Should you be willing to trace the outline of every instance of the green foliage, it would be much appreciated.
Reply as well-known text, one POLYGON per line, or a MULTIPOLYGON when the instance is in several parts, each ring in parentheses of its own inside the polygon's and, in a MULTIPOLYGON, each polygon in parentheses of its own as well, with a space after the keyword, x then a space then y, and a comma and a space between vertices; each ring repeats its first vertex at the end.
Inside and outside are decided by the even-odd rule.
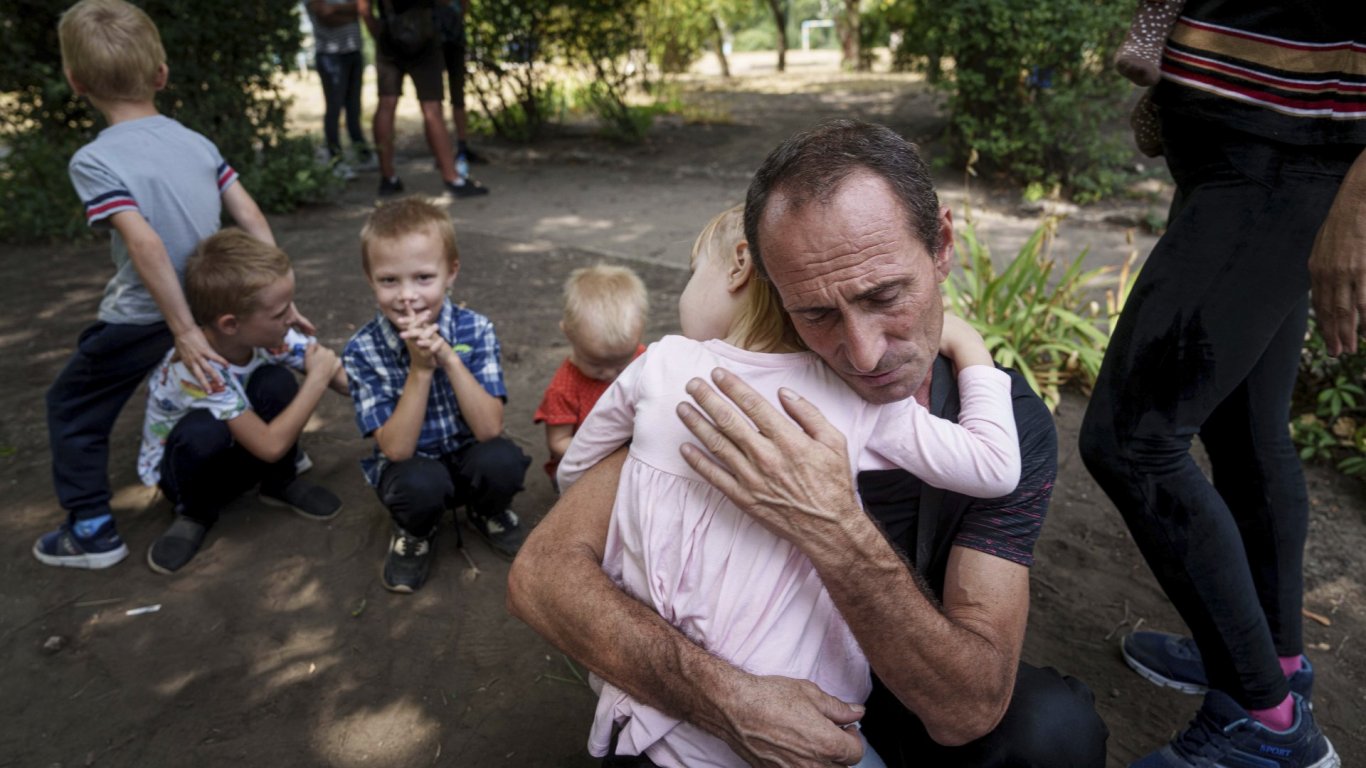
MULTIPOLYGON (((158 109, 211 139, 242 176, 247 187, 268 211, 286 210, 316 197, 330 182, 326 167, 304 168, 285 129, 287 103, 277 75, 296 61, 301 39, 296 5, 268 0, 246 0, 214 6, 212 14, 194 0, 140 0, 140 4, 158 25, 171 74, 167 89, 157 96, 158 109), (263 190, 258 184, 276 182, 293 179, 281 189, 263 190)), ((5 197, 20 203, 0 211, 0 231, 7 239, 28 240, 70 236, 84 230, 70 224, 79 218, 79 204, 67 181, 66 164, 73 150, 92 139, 104 122, 85 101, 75 96, 63 80, 56 24, 70 0, 35 0, 0 24, 0 40, 9 55, 0 60, 0 91, 7 107, 0 111, 0 142, 10 151, 0 162, 5 197)))
POLYGON ((943 286, 947 310, 968 320, 982 335, 996 362, 1018 369, 1051 410, 1058 405, 1061 387, 1073 382, 1088 391, 1096 379, 1112 327, 1132 285, 1132 255, 1119 272, 1117 286, 1108 292, 1104 312, 1098 302, 1087 298, 1096 291, 1098 281, 1114 268, 1083 269, 1085 251, 1055 275, 1058 265, 1049 253, 1057 219, 1046 218, 1003 271, 998 273, 986 245, 977 239, 970 214, 958 245, 961 272, 953 272, 943 286))
POLYGON ((481 0, 472 4, 467 22, 470 45, 478 65, 467 81, 481 108, 482 117, 498 136, 512 141, 529 142, 538 137, 545 127, 562 116, 564 105, 563 91, 549 78, 550 63, 557 53, 556 45, 572 18, 560 0, 481 0))
POLYGON ((1291 423, 1291 433, 1303 459, 1333 462, 1341 472, 1366 479, 1366 349, 1336 358, 1327 356, 1324 343, 1311 318, 1305 346, 1302 352, 1291 423))
POLYGON ((633 88, 650 88, 650 70, 647 51, 645 17, 649 0, 577 0, 574 4, 575 23, 568 29, 563 41, 567 59, 579 69, 589 84, 582 94, 584 103, 602 121, 605 134, 610 137, 628 141, 640 140, 648 130, 652 116, 644 117, 627 103, 633 88))
POLYGON ((1037 181, 1049 186, 1057 184, 1082 203, 1114 193, 1127 177, 1121 170, 1129 155, 1121 120, 1130 86, 1110 69, 1110 61, 1127 25, 1132 6, 1100 0, 1057 0, 1043 4, 1029 0, 905 0, 895 12, 887 14, 887 24, 904 35, 893 60, 921 68, 948 96, 951 147, 958 162, 964 162, 973 148, 981 154, 980 170, 1023 183, 1037 181))
POLYGON ((263 210, 280 213, 293 211, 302 205, 325 202, 333 199, 345 186, 344 180, 335 174, 330 164, 319 162, 316 156, 313 138, 306 136, 286 136, 260 154, 269 160, 249 166, 246 172, 241 174, 241 181, 263 210))

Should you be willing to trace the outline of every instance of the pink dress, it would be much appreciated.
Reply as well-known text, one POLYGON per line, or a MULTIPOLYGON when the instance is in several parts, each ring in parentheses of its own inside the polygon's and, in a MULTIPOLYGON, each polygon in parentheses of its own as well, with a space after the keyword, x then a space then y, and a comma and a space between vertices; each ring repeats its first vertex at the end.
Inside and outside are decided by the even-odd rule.
MULTIPOLYGON (((699 646, 751 673, 811 680, 828 694, 847 702, 864 702, 871 688, 868 662, 805 555, 749 518, 687 465, 678 450, 683 442, 697 442, 675 413, 678 403, 691 400, 684 391, 685 382, 723 366, 775 404, 779 387, 787 387, 813 403, 847 438, 852 471, 902 467, 932 486, 987 499, 1007 494, 1017 486, 1021 465, 1007 374, 988 366, 971 366, 960 372, 961 418, 957 424, 933 416, 913 399, 886 405, 866 404, 813 353, 769 354, 749 352, 716 340, 701 342, 670 335, 649 347, 607 390, 578 431, 559 468, 559 486, 565 490, 590 467, 630 440, 609 528, 602 569, 630 594, 647 604, 699 646)), ((721 740, 635 700, 603 681, 588 748, 597 757, 607 753, 613 723, 623 723, 617 754, 645 754, 659 766, 741 766, 745 764, 721 740)))

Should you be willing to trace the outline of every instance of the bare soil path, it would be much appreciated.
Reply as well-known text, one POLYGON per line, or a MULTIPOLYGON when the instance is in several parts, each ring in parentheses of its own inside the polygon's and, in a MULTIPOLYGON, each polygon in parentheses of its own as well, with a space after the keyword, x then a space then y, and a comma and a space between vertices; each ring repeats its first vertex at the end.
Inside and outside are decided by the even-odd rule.
MULTIPOLYGON (((235 501, 194 563, 174 578, 156 576, 142 564, 146 549, 171 518, 168 504, 139 485, 134 470, 142 398, 128 408, 115 431, 112 472, 119 522, 134 555, 108 572, 61 571, 38 565, 28 553, 34 539, 60 519, 51 491, 42 395, 93 313, 108 272, 106 245, 89 242, 48 247, 6 246, 0 264, 0 350, 10 362, 0 398, 0 495, 0 766, 591 766, 583 747, 594 699, 569 662, 503 610, 507 565, 465 529, 463 555, 450 520, 437 543, 437 566, 427 587, 414 596, 392 596, 380 587, 377 571, 388 540, 388 520, 356 468, 370 447, 358 437, 346 399, 325 399, 303 442, 317 465, 310 476, 338 491, 348 507, 333 523, 308 522, 245 498, 235 501)), ((676 330, 676 305, 693 236, 712 213, 741 200, 749 174, 782 137, 821 118, 845 114, 883 121, 936 149, 937 101, 915 78, 899 75, 850 76, 836 72, 828 55, 794 53, 792 73, 778 77, 764 57, 741 57, 728 85, 701 74, 683 81, 683 98, 726 123, 664 122, 644 145, 622 149, 577 128, 528 148, 480 141, 495 163, 476 168, 494 195, 450 204, 461 235, 463 262, 455 297, 492 317, 502 338, 509 389, 508 431, 535 459, 516 509, 533 525, 554 501, 539 465, 545 454, 542 432, 530 419, 545 383, 567 350, 556 331, 560 284, 571 269, 600 260, 624 261, 639 271, 652 292, 650 339, 676 330)), ((1178 630, 1181 624, 1142 563, 1117 514, 1095 487, 1076 456, 1075 437, 1085 399, 1071 395, 1058 409, 1061 470, 1034 570, 1027 661, 1062 669, 1089 682, 1112 733, 1110 766, 1121 766, 1166 739, 1190 717, 1199 700, 1154 688, 1129 672, 1117 654, 1118 635, 1134 626, 1178 630)), ((1315 712, 1349 766, 1366 759, 1366 639, 1360 554, 1366 544, 1363 486, 1312 466, 1307 605, 1331 623, 1307 622, 1307 640, 1318 671, 1315 712)), ((271 219, 298 272, 299 304, 337 349, 374 310, 358 265, 357 233, 374 196, 376 173, 354 180, 339 204, 271 219)), ((1116 263, 1128 253, 1127 232, 1104 219, 1164 206, 1158 198, 1083 210, 1063 224, 1059 255, 1090 247, 1094 263, 1116 263)), ((1012 195, 974 191, 979 231, 999 255, 1009 253, 1035 225, 1012 195)), ((411 191, 434 193, 440 188, 405 101, 403 174, 411 191)), ((944 170, 943 193, 959 214, 965 192, 957 174, 944 170)), ((302 103, 298 119, 317 124, 302 103)))

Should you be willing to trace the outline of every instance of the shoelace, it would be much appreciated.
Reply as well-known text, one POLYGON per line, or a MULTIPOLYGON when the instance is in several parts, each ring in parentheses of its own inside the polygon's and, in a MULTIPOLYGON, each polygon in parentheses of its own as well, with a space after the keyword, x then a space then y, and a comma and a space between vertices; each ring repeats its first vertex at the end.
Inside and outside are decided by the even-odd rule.
POLYGON ((429 544, 428 540, 409 536, 399 536, 394 546, 395 551, 402 557, 420 557, 427 553, 429 544))
POLYGON ((1224 725, 1216 722, 1203 708, 1173 743, 1174 750, 1183 756, 1204 758, 1212 762, 1226 753, 1231 741, 1227 734, 1227 730, 1231 729, 1239 723, 1224 725))

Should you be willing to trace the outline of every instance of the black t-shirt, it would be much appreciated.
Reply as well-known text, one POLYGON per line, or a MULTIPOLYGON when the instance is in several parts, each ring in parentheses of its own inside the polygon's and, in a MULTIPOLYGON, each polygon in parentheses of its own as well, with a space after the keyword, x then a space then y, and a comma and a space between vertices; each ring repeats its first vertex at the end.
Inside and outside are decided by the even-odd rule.
MULTIPOLYGON (((862 472, 857 480, 864 504, 894 546, 903 552, 941 599, 948 552, 955 545, 977 550, 1029 567, 1033 562, 1033 549, 1039 535, 1057 473, 1057 437, 1051 414, 1019 373, 1009 370, 1012 380, 1012 400, 1021 446, 1021 481, 1013 493, 996 499, 975 499, 928 486, 908 472, 898 469, 862 472)), ((960 405, 956 380, 951 364, 942 357, 935 361, 929 407, 932 414, 956 421, 960 405)))
POLYGON ((1366 2, 1351 0, 1288 3, 1246 0, 1189 0, 1168 40, 1162 62, 1163 81, 1154 89, 1153 100, 1164 109, 1280 142, 1299 145, 1366 144, 1366 2))

